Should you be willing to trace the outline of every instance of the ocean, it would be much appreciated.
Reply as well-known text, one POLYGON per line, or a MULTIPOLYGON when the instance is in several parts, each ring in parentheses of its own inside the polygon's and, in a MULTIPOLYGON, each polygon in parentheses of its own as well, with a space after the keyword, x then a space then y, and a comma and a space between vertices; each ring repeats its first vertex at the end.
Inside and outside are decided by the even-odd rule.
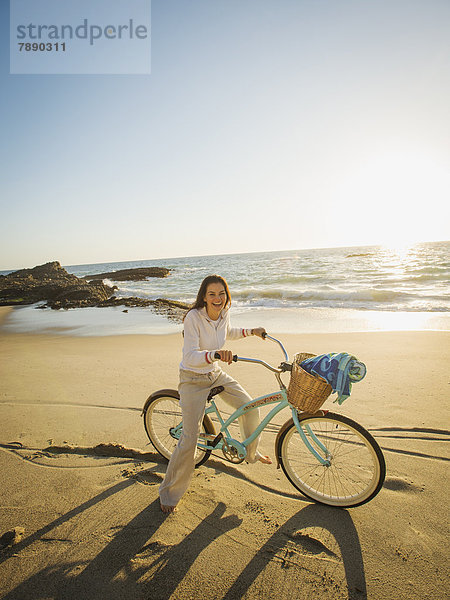
MULTIPOLYGON (((431 242, 398 249, 372 246, 190 257, 65 266, 68 272, 80 276, 135 267, 159 266, 171 269, 170 275, 164 279, 153 278, 137 282, 110 282, 119 288, 114 294, 119 297, 136 296, 152 299, 163 298, 192 303, 203 278, 213 272, 227 278, 232 296, 232 322, 237 326, 265 326, 267 330, 286 333, 413 329, 450 329, 450 242, 431 242)), ((124 313, 124 307, 97 309, 78 309, 67 311, 35 310, 33 306, 14 309, 3 327, 17 331, 56 331, 82 335, 104 335, 126 333, 162 334, 181 330, 181 326, 153 313, 150 309, 130 308, 124 313)))

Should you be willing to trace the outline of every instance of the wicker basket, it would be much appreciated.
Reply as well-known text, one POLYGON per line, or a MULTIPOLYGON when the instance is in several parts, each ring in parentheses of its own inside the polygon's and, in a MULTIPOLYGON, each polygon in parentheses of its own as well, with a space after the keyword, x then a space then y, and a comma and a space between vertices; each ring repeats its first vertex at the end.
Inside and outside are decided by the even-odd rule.
POLYGON ((300 365, 302 361, 316 355, 308 353, 299 353, 294 356, 291 375, 287 393, 289 403, 299 410, 311 412, 316 412, 321 407, 332 391, 332 387, 323 379, 313 375, 304 370, 300 365))

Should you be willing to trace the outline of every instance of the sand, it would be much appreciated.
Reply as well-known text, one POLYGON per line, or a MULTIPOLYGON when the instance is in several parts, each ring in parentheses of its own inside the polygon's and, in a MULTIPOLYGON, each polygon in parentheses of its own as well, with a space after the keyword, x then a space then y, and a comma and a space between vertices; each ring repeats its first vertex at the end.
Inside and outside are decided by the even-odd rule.
MULTIPOLYGON (((367 505, 349 510, 334 509, 309 502, 293 488, 276 465, 232 465, 214 457, 197 471, 176 515, 164 516, 158 508, 158 487, 167 465, 147 441, 140 414, 148 394, 162 387, 176 387, 181 335, 75 338, 58 335, 0 334, 1 498, 0 535, 18 528, 12 544, 0 551, 0 597, 10 599, 201 599, 272 598, 375 599, 442 599, 449 597, 447 539, 448 396, 449 332, 426 332, 282 335, 289 354, 300 350, 318 353, 342 350, 356 354, 368 367, 367 379, 354 386, 351 398, 338 408, 328 400, 327 407, 357 420, 370 430, 383 448, 387 463, 387 480, 379 495, 367 505)), ((261 367, 242 363, 226 367, 254 396, 275 389, 275 378, 261 367)), ((259 356, 274 364, 280 357, 277 346, 252 338, 233 342, 231 349, 243 356, 259 356)), ((274 429, 263 436, 261 449, 273 457, 274 429)), ((278 424, 289 418, 288 413, 279 415, 278 424)))

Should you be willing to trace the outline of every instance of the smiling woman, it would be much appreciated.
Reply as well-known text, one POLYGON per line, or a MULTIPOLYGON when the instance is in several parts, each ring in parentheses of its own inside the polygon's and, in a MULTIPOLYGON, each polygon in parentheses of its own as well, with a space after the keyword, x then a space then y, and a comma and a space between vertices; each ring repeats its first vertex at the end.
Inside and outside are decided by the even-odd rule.
MULTIPOLYGON (((230 364, 234 357, 231 351, 222 349, 227 339, 234 340, 256 334, 264 340, 265 328, 245 329, 231 327, 228 308, 231 303, 229 288, 225 279, 217 275, 209 275, 203 281, 198 292, 196 302, 186 315, 184 322, 184 335, 183 356, 180 365, 179 401, 182 412, 183 431, 176 448, 171 456, 164 481, 160 487, 160 502, 162 511, 168 513, 173 512, 177 504, 187 489, 195 466, 194 453, 204 414, 207 399, 211 389, 221 387, 221 397, 235 410, 253 399, 235 380, 220 369, 217 360, 230 364)), ((250 437, 259 424, 259 410, 253 410, 245 413, 239 420, 243 440, 250 437)), ((246 461, 252 463, 259 461, 268 465, 272 460, 257 451, 258 437, 247 445, 246 461)))

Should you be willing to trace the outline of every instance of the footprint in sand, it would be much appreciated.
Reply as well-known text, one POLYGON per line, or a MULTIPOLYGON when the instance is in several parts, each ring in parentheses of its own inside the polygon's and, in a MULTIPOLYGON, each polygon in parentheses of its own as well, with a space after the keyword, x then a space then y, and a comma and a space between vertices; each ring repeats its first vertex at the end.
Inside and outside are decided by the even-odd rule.
POLYGON ((410 481, 399 477, 386 477, 383 487, 392 491, 397 491, 409 493, 420 493, 424 491, 425 485, 419 486, 410 481))
POLYGON ((164 478, 160 475, 150 470, 136 470, 132 468, 122 470, 122 476, 126 478, 130 478, 135 480, 145 485, 156 485, 161 483, 164 478))
POLYGON ((246 502, 245 507, 246 508, 252 512, 254 512, 265 515, 265 510, 263 505, 256 501, 251 500, 246 502))
POLYGON ((289 534, 289 538, 296 542, 296 543, 302 547, 306 554, 310 554, 315 555, 324 554, 332 558, 340 560, 339 556, 318 539, 308 534, 304 534, 298 531, 293 534, 289 534))

